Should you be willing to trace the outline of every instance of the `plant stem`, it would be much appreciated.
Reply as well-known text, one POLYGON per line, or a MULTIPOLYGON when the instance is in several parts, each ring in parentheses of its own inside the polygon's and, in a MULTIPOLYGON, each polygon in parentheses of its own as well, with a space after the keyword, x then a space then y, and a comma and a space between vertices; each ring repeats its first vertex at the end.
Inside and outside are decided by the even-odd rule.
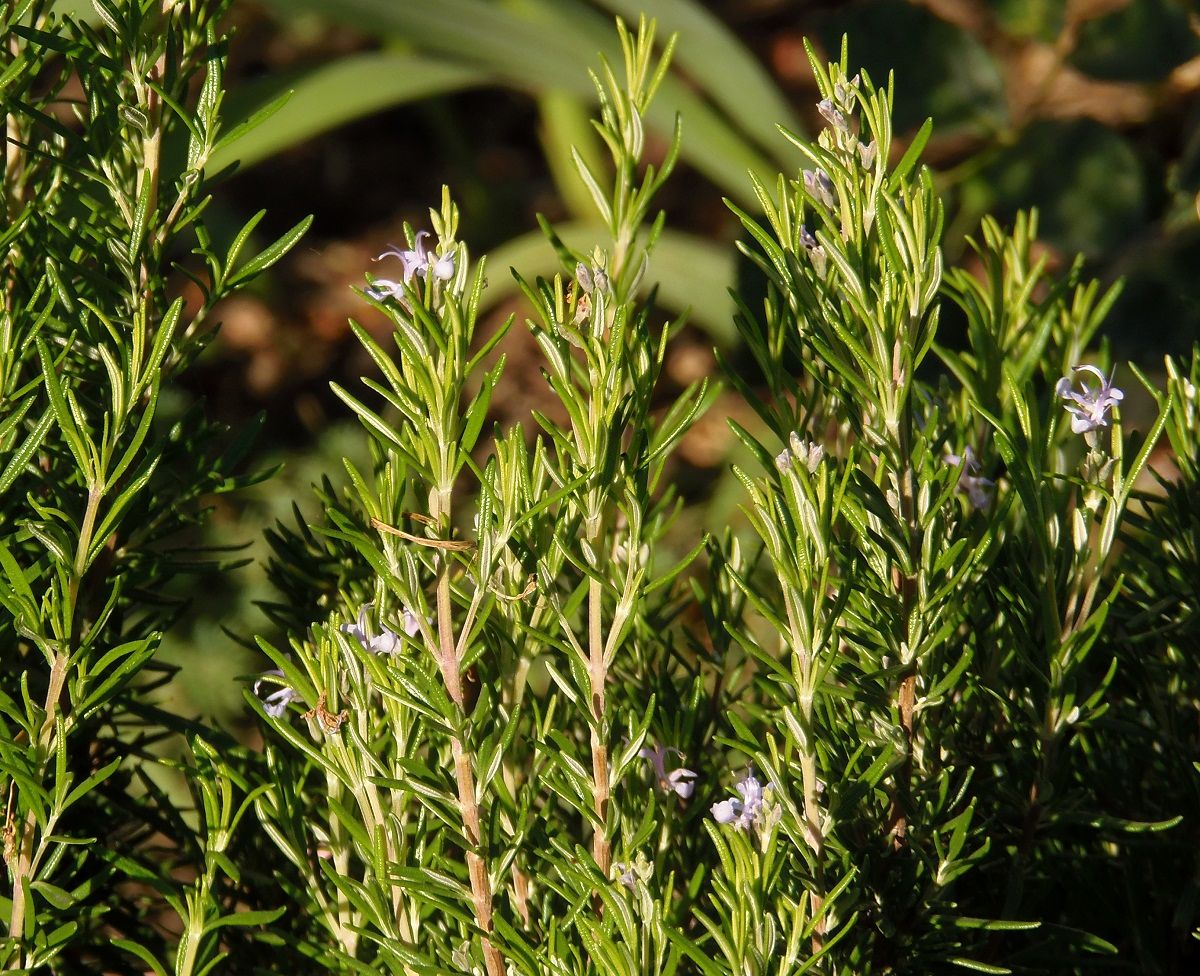
MULTIPOLYGON (((815 671, 813 626, 802 629, 793 593, 785 591, 785 604, 793 653, 797 660, 799 675, 798 697, 800 730, 804 740, 799 743, 802 786, 804 801, 804 822, 806 839, 813 853, 814 873, 811 895, 811 913, 815 916, 823 910, 825 902, 825 885, 823 855, 824 840, 821 819, 817 770, 816 733, 813 718, 813 700, 815 692, 815 671)), ((811 943, 812 953, 817 954, 823 949, 826 925, 823 918, 814 928, 811 943)))
MULTIPOLYGON (((143 142, 143 168, 139 171, 136 200, 142 200, 143 193, 147 194, 145 212, 149 215, 146 219, 152 221, 157 212, 160 177, 163 122, 162 98, 156 88, 147 83, 145 95, 145 108, 148 121, 148 133, 143 142)), ((153 254, 144 254, 140 264, 138 289, 147 307, 147 318, 149 320, 153 254)), ((166 48, 152 67, 149 80, 156 85, 161 85, 166 71, 166 48)), ((149 248, 156 237, 151 233, 142 244, 143 248, 149 248)), ((163 17, 170 18, 169 6, 164 2, 163 17)))
POLYGON ((607 821, 610 792, 607 746, 603 736, 603 725, 606 709, 606 688, 607 669, 605 663, 602 630, 602 589, 599 581, 593 577, 589 582, 588 600, 590 701, 592 714, 591 743, 594 789, 594 809, 601 822, 593 835, 593 855, 600 872, 607 878, 611 863, 611 846, 607 834, 607 821))
MULTIPOLYGON (((36 828, 35 814, 32 807, 27 813, 15 846, 15 859, 9 861, 12 872, 12 905, 9 922, 9 939, 21 940, 25 924, 25 898, 21 891, 25 881, 35 870, 33 851, 36 828)), ((54 754, 54 739, 65 681, 70 661, 69 653, 59 648, 52 663, 43 709, 46 716, 33 747, 38 758, 38 779, 44 778, 48 757, 54 754)), ((89 490, 69 589, 70 606, 73 618, 72 639, 79 627, 77 599, 86 567, 86 557, 91 544, 99 504, 103 496, 103 489, 96 483, 89 490)), ((22 968, 23 953, 19 949, 9 968, 22 968)), ((6 856, 9 847, 6 837, 6 856)))
MULTIPOLYGON (((476 796, 472 757, 466 750, 459 735, 455 734, 450 737, 459 804, 468 848, 465 853, 477 925, 485 934, 482 940, 482 949, 489 976, 505 976, 506 968, 502 954, 492 945, 488 935, 492 930, 492 895, 486 860, 481 851, 481 836, 479 808, 476 796)), ((439 566, 436 593, 437 626, 439 643, 439 666, 447 692, 457 707, 461 718, 466 719, 467 711, 451 616, 450 563, 446 553, 439 554, 439 566)), ((449 521, 450 490, 444 489, 435 493, 432 515, 437 525, 449 521)))
MULTIPOLYGON (((907 831, 907 807, 913 767, 915 692, 917 672, 915 649, 907 646, 911 632, 911 616, 916 605, 917 589, 915 577, 904 573, 898 565, 893 571, 893 581, 900 597, 904 644, 912 659, 903 663, 904 673, 897 690, 897 706, 901 731, 905 745, 905 754, 893 786, 888 824, 895 850, 905 848, 907 831)), ((900 463, 898 477, 900 518, 905 531, 910 563, 914 570, 922 546, 915 514, 915 474, 911 462, 912 417, 908 399, 898 406, 899 419, 896 426, 898 456, 900 463)), ((893 386, 899 390, 905 381, 905 368, 900 365, 899 342, 893 365, 893 386)))

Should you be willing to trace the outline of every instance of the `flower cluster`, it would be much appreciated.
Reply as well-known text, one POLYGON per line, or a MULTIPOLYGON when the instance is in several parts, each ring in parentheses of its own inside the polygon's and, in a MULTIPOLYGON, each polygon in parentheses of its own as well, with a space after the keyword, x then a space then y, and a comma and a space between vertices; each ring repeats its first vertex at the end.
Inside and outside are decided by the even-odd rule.
POLYGON ((387 257, 398 257, 402 263, 402 277, 400 281, 379 278, 374 280, 366 293, 378 301, 387 298, 403 300, 405 286, 409 284, 415 274, 427 279, 431 276, 440 281, 448 281, 454 274, 454 251, 438 256, 436 251, 426 250, 424 239, 430 236, 430 232, 422 230, 416 234, 413 249, 400 249, 393 246, 378 255, 375 260, 381 260, 387 257))
POLYGON ((785 448, 775 459, 776 465, 781 472, 786 472, 796 466, 803 466, 811 473, 815 473, 824 456, 824 446, 803 440, 795 431, 789 435, 789 448, 785 448))
POLYGON ((1090 389, 1085 382, 1081 382, 1082 392, 1076 392, 1072 387, 1072 379, 1068 376, 1061 377, 1056 387, 1056 395, 1067 402, 1066 409, 1072 416, 1072 432, 1077 433, 1089 433, 1099 428, 1109 426, 1110 420, 1108 414, 1124 397, 1123 391, 1113 385, 1098 368, 1087 364, 1074 366, 1073 372, 1087 371, 1095 375, 1100 381, 1100 386, 1095 390, 1090 389))
POLYGON ((622 861, 614 862, 611 869, 611 878, 631 891, 636 891, 638 882, 644 885, 653 875, 654 862, 648 859, 643 853, 639 852, 633 860, 628 862, 622 861))
POLYGON ((718 823, 731 825, 738 829, 747 830, 759 823, 763 816, 765 799, 765 790, 769 785, 760 784, 751 771, 736 787, 742 798, 732 797, 714 804, 711 809, 712 816, 718 823))
MULTIPOLYGON (((381 633, 373 636, 368 625, 367 611, 372 604, 364 604, 359 611, 356 622, 342 625, 339 630, 356 638, 367 652, 374 655, 383 654, 387 655, 394 654, 401 649, 403 642, 400 636, 385 626, 381 626, 381 633)), ((420 620, 409 610, 404 607, 402 615, 404 634, 411 639, 420 632, 420 620)))
POLYGON ((878 147, 874 140, 864 144, 857 138, 852 127, 853 116, 857 108, 857 97, 859 79, 857 75, 848 81, 835 83, 833 98, 826 98, 817 103, 817 110, 829 128, 823 142, 830 142, 847 153, 855 150, 865 171, 873 169, 878 155, 878 147))

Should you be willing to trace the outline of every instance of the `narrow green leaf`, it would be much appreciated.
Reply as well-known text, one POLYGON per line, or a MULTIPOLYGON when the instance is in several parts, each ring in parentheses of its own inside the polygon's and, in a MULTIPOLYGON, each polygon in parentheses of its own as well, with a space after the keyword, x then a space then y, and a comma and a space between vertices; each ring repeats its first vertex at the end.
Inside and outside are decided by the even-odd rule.
POLYGON ((242 286, 273 265, 290 251, 299 241, 311 225, 314 216, 308 215, 273 243, 244 265, 228 282, 228 287, 235 288, 242 286))
POLYGON ((5 494, 23 471, 25 467, 46 436, 54 422, 55 416, 52 408, 47 410, 17 450, 11 455, 0 476, 0 497, 5 494))

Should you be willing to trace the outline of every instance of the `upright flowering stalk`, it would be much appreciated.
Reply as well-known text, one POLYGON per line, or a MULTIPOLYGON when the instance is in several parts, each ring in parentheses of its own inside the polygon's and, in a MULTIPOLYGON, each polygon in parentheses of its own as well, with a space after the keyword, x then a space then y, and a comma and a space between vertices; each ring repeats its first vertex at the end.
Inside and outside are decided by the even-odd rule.
MULTIPOLYGON (((411 532, 391 524, 405 517, 399 511, 372 513, 370 522, 381 535, 382 550, 389 563, 398 557, 411 565, 411 554, 402 557, 401 550, 421 547, 431 554, 434 577, 434 619, 426 640, 454 709, 449 745, 465 842, 464 856, 476 922, 482 932, 482 952, 489 976, 500 976, 505 972, 504 959, 488 937, 493 928, 493 903, 473 757, 466 734, 475 699, 466 684, 462 660, 483 596, 477 593, 457 627, 451 577, 459 553, 471 550, 470 544, 452 541, 454 484, 472 446, 503 362, 484 377, 482 391, 466 414, 463 407, 464 387, 473 365, 479 362, 471 348, 478 295, 483 283, 481 268, 468 289, 465 247, 456 242, 457 211, 445 193, 441 212, 431 212, 438 243, 432 250, 425 245, 426 230, 413 235, 411 247, 395 253, 404 266, 400 295, 393 286, 383 297, 391 299, 402 368, 384 368, 409 423, 396 432, 395 445, 415 469, 428 506, 427 514, 417 513, 417 527, 424 526, 424 532, 411 532)), ((400 577, 396 587, 408 607, 420 605, 425 595, 400 577)), ((341 394, 369 425, 378 421, 351 396, 341 394)), ((369 294, 382 295, 377 284, 369 294)))
MULTIPOLYGON (((767 478, 755 479, 735 468, 750 495, 750 504, 745 511, 763 544, 782 593, 781 613, 770 620, 779 637, 787 667, 775 678, 787 688, 790 700, 782 706, 786 729, 797 754, 800 771, 801 805, 795 813, 803 846, 802 856, 810 871, 811 910, 807 919, 813 952, 822 952, 828 927, 825 900, 828 884, 825 845, 829 826, 820 794, 820 781, 832 773, 824 767, 818 744, 822 734, 815 717, 825 680, 835 662, 839 639, 838 566, 830 543, 840 528, 838 473, 833 461, 825 459, 825 450, 792 431, 767 478)), ((711 808, 716 821, 746 828, 757 821, 762 803, 762 787, 752 774, 738 784, 741 800, 724 800, 711 808)), ((756 757, 767 771, 772 783, 786 783, 785 770, 771 757, 756 757)))
MULTIPOLYGON (((364 378, 364 385, 390 409, 386 416, 345 389, 334 387, 371 433, 374 468, 365 475, 347 462, 351 485, 343 497, 325 497, 333 573, 340 573, 334 622, 311 626, 322 610, 314 606, 293 613, 293 659, 268 649, 290 684, 310 707, 303 715, 315 744, 300 746, 327 774, 330 800, 321 825, 297 824, 274 789, 260 805, 262 816, 277 825, 273 836, 313 887, 339 951, 364 961, 386 959, 406 969, 421 953, 459 951, 479 957, 489 976, 504 976, 505 959, 495 940, 493 881, 488 869, 496 835, 488 827, 489 786, 509 743, 492 724, 473 722, 482 671, 489 682, 496 666, 485 653, 490 612, 512 584, 496 576, 519 506, 528 500, 502 483, 512 480, 511 440, 496 443, 502 461, 478 470, 470 459, 504 363, 480 367, 508 325, 475 348, 475 328, 485 280, 482 265, 471 271, 465 246, 457 240, 458 211, 445 191, 441 208, 430 212, 432 231, 408 232, 408 244, 383 255, 402 264, 397 281, 372 281, 363 292, 393 322, 396 352, 390 354, 361 326, 354 329, 382 376, 382 382, 364 378), (450 886, 423 875, 425 842, 414 846, 415 823, 426 815, 447 826, 446 842, 460 853, 451 871, 464 874, 450 886), (478 938, 454 914, 431 926, 425 906, 431 889, 444 898, 464 898, 478 938), (473 537, 462 538, 455 514, 457 491, 472 480, 479 505, 473 537), (337 868, 332 885, 304 856, 306 831, 317 833, 337 868), (477 751, 485 749, 496 762, 480 770, 477 751), (468 400, 467 387, 472 380, 479 386, 468 400), (373 854, 359 842, 371 837, 373 854)), ((274 540, 279 556, 301 542, 277 533, 274 540)), ((273 567, 282 584, 291 585, 283 557, 273 567)), ((296 745, 285 715, 273 727, 296 745)))
POLYGON ((570 673, 586 677, 586 686, 571 692, 586 703, 591 772, 592 855, 601 875, 608 878, 612 861, 613 810, 612 712, 609 696, 609 672, 627 642, 638 638, 647 609, 644 596, 667 581, 652 579, 653 544, 669 516, 658 481, 670 451, 698 411, 704 396, 703 383, 688 388, 660 422, 651 417, 653 395, 663 361, 666 335, 652 336, 648 310, 636 304, 658 225, 646 230, 652 198, 672 169, 678 147, 679 129, 661 166, 643 166, 645 112, 668 66, 671 43, 660 60, 654 56, 654 26, 642 21, 635 36, 618 24, 625 70, 621 81, 607 63, 594 79, 602 109, 598 127, 609 151, 613 169, 610 188, 576 153, 577 166, 611 238, 588 253, 569 253, 558 241, 566 275, 523 287, 539 313, 531 326, 548 363, 547 378, 570 418, 565 429, 542 420, 556 447, 559 482, 572 487, 560 510, 563 524, 578 526, 573 538, 569 529, 558 542, 567 560, 586 576, 582 621, 563 609, 559 614, 560 630, 574 657, 570 673))
MULTIPOLYGON (((1044 419, 1032 406, 1029 390, 1014 392, 1017 409, 1033 420, 1027 433, 1014 423, 1010 432, 999 428, 997 440, 1030 516, 1029 525, 1041 562, 1041 642, 1045 657, 1037 702, 1036 765, 1029 783, 1016 853, 1010 868, 1003 911, 1006 918, 1020 912, 1027 874, 1042 827, 1052 803, 1063 747, 1103 713, 1116 662, 1100 678, 1086 678, 1085 662, 1101 635, 1102 626, 1121 588, 1120 580, 1108 584, 1106 570, 1137 478, 1162 432, 1172 409, 1171 397, 1159 398, 1160 414, 1133 461, 1127 467, 1123 427, 1111 412, 1125 396, 1098 367, 1073 365, 1072 374, 1089 373, 1098 380, 1098 388, 1073 389, 1072 375, 1060 377, 1044 419), (1059 450, 1046 453, 1040 444, 1031 450, 1020 443, 1023 433, 1032 441, 1053 441, 1039 435, 1042 427, 1058 433, 1059 450), (1079 434, 1087 448, 1074 471, 1079 434), (1066 432, 1060 421, 1070 417, 1070 432, 1066 432), (1107 445, 1100 438, 1101 430, 1110 432, 1107 445)), ((1094 327, 1089 322, 1094 284, 1079 287, 1060 340, 1065 349, 1079 348, 1094 327)))
MULTIPOLYGON (((891 88, 878 88, 866 74, 850 75, 844 48, 840 62, 827 65, 810 56, 822 96, 815 113, 827 125, 812 139, 790 136, 803 158, 801 173, 774 188, 756 187, 766 223, 739 212, 754 243, 743 250, 766 274, 770 291, 761 313, 740 306, 737 326, 766 379, 767 394, 751 388, 731 369, 729 375, 771 432, 765 436, 734 426, 766 477, 739 472, 750 499, 746 508, 772 567, 769 585, 754 577, 740 580, 774 641, 746 636, 739 642, 770 676, 769 697, 788 692, 774 735, 741 737, 738 744, 774 786, 782 809, 781 830, 805 858, 806 914, 798 930, 816 953, 829 952, 852 898, 842 885, 865 862, 849 851, 867 849, 882 875, 937 860, 935 836, 964 812, 957 799, 970 774, 941 764, 938 745, 949 732, 932 709, 973 655, 960 589, 982 572, 990 545, 979 502, 987 485, 945 463, 945 445, 982 441, 968 412, 948 409, 945 391, 930 388, 917 374, 935 341, 942 281, 942 207, 928 170, 917 164, 930 127, 921 127, 901 159, 892 158, 891 88), (831 794, 848 789, 871 799, 856 807, 831 794), (966 506, 955 495, 969 489, 966 506)), ((899 899, 881 901, 878 912, 898 926, 931 909, 928 902, 893 889, 899 899)), ((931 880, 931 901, 952 900, 945 886, 931 880)))
MULTIPOLYGON (((936 299, 941 283, 941 205, 928 172, 914 166, 929 129, 922 129, 907 155, 891 167, 890 92, 875 88, 867 77, 848 77, 844 61, 827 67, 810 56, 823 98, 817 109, 828 125, 813 141, 792 139, 811 165, 792 194, 774 200, 760 187, 778 244, 767 248, 765 266, 779 276, 797 322, 804 361, 816 386, 828 389, 834 411, 848 418, 850 428, 866 449, 859 455, 861 512, 853 522, 862 528, 861 546, 885 561, 892 591, 878 607, 895 678, 893 697, 903 758, 893 785, 891 832, 897 846, 902 846, 907 828, 908 789, 915 742, 916 687, 922 658, 934 651, 939 622, 918 600, 922 553, 928 551, 928 516, 919 509, 919 469, 930 460, 919 455, 914 434, 922 420, 923 402, 916 394, 916 372, 933 341, 938 315, 936 299)), ((802 414, 792 424, 809 422, 802 414)))

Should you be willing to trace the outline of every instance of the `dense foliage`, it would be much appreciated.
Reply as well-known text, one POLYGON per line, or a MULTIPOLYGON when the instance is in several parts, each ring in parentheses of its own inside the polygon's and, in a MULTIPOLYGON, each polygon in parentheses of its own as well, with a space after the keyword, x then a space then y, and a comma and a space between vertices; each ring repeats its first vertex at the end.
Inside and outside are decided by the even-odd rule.
POLYGON ((785 131, 797 163, 773 181, 750 179, 742 253, 762 274, 761 296, 735 295, 734 325, 752 368, 721 367, 754 422, 728 419, 748 458, 735 468, 749 532, 718 528, 682 542, 678 444, 714 400, 713 379, 664 395, 664 360, 680 325, 660 312, 651 283, 664 222, 653 201, 677 161, 689 121, 677 115, 670 144, 653 148, 643 127, 673 51, 644 19, 594 75, 604 159, 573 155, 599 236, 574 249, 543 222, 561 267, 549 276, 514 276, 529 313, 500 323, 480 314, 493 270, 471 260, 451 194, 369 270, 357 299, 392 324, 386 340, 351 324, 375 371, 337 396, 362 423, 370 464, 346 463, 316 488, 321 514, 271 528, 272 620, 288 641, 257 640, 270 663, 245 694, 263 727, 262 751, 242 750, 212 724, 184 721, 159 705, 162 688, 189 678, 155 656, 182 607, 174 577, 232 569, 194 541, 210 498, 259 478, 240 473, 253 431, 234 437, 169 396, 211 335, 210 310, 293 247, 305 224, 249 259, 242 256, 261 214, 218 248, 204 222, 223 97, 222 4, 98 5, 98 27, 56 21, 30 0, 5 9, 14 58, 2 76, 7 133, 0 556, 5 656, 0 698, 0 764, 6 783, 3 965, 17 971, 88 972, 704 973, 1153 972, 1185 972, 1196 962, 1197 686, 1197 393, 1200 359, 1168 363, 1167 391, 1109 359, 1096 333, 1117 295, 1084 277, 1081 261, 1057 279, 1036 256, 1036 216, 982 224, 971 269, 943 267, 943 202, 922 157, 931 122, 900 152, 892 131, 893 86, 810 54, 824 127, 813 139, 785 131), (554 406, 509 429, 489 428, 494 398, 511 395, 498 349, 510 328, 530 330, 554 406), (1153 411, 1140 433, 1122 420, 1140 386, 1153 411), (944 309, 966 320, 964 344, 938 341, 944 309))

